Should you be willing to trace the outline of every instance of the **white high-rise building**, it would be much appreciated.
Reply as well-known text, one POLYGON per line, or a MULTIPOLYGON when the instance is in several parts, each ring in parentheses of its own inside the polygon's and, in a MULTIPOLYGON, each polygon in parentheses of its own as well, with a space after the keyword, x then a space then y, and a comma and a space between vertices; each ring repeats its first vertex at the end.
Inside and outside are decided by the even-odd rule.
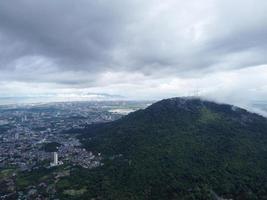
POLYGON ((57 166, 63 164, 63 162, 62 161, 58 161, 58 153, 57 152, 53 152, 53 162, 50 163, 51 168, 53 166, 57 166))
POLYGON ((53 152, 53 161, 54 165, 58 165, 58 153, 57 152, 53 152))

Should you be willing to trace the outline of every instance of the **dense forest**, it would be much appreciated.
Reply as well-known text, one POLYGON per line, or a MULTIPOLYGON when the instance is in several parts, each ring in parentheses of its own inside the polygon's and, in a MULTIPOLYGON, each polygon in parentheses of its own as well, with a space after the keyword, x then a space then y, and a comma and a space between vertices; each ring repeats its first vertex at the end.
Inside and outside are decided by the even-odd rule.
MULTIPOLYGON (((104 158, 104 166, 91 170, 78 168, 71 170, 71 176, 61 180, 59 191, 70 188, 79 189, 86 188, 85 192, 78 198, 91 199, 173 199, 217 199, 221 197, 228 199, 267 199, 267 119, 237 107, 205 101, 198 99, 174 98, 160 101, 143 110, 139 110, 111 123, 91 125, 81 131, 80 139, 85 147, 90 151, 101 152, 104 158)), ((61 199, 69 196, 60 195, 61 199)))

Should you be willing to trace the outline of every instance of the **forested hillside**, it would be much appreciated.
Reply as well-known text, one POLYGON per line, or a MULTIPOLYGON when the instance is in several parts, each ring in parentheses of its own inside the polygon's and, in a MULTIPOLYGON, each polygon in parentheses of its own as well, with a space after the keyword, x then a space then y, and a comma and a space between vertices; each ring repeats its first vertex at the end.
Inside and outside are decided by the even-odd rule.
POLYGON ((160 101, 143 110, 140 110, 111 123, 92 125, 83 130, 80 138, 85 147, 92 151, 101 152, 104 158, 104 166, 90 171, 79 169, 73 171, 71 176, 67 178, 69 183, 75 183, 76 188, 87 187, 87 192, 83 194, 83 198, 110 199, 215 199, 221 197, 228 199, 267 199, 267 120, 263 117, 233 106, 215 103, 198 99, 174 98, 160 101))

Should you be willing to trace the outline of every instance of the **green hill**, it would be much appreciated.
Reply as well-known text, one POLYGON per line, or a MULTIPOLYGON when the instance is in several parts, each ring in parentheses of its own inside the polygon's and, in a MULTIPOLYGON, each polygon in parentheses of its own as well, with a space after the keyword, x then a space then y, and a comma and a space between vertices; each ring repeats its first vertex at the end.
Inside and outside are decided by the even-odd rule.
POLYGON ((134 199, 138 200, 147 199, 217 199, 221 197, 228 199, 267 199, 267 119, 260 116, 230 105, 219 104, 198 99, 180 98, 173 98, 160 101, 143 110, 139 110, 111 123, 92 125, 86 128, 80 138, 85 147, 92 151, 101 152, 104 158, 104 166, 93 170, 78 169, 72 172, 71 181, 77 181, 76 188, 88 188, 81 198, 110 199, 134 199))

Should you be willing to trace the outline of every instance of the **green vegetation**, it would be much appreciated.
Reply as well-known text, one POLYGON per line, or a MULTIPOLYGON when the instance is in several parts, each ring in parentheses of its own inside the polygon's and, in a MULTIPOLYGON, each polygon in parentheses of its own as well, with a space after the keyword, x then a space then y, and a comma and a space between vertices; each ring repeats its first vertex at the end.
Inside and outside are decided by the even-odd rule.
MULTIPOLYGON (((16 189, 17 191, 21 191, 27 194, 29 191, 29 189, 33 188, 44 198, 51 199, 53 196, 53 198, 58 195, 60 196, 60 194, 57 194, 55 188, 56 188, 56 184, 59 184, 63 178, 69 176, 69 166, 64 165, 52 168, 48 168, 40 167, 31 171, 28 171, 18 172, 16 178, 14 179, 15 181, 16 189)), ((80 190, 82 191, 76 191, 77 196, 83 192, 85 190, 80 190)), ((37 196, 32 196, 31 199, 33 199, 37 198, 37 196)), ((71 187, 71 184, 69 184, 68 187, 71 187)), ((62 191, 62 195, 64 195, 63 193, 62 191)), ((72 194, 75 194, 75 190, 74 193, 72 194)))
POLYGON ((83 189, 76 190, 72 189, 66 190, 62 193, 64 194, 72 196, 80 196, 86 192, 88 190, 85 188, 81 188, 83 189))
POLYGON ((53 177, 52 175, 53 169, 39 168, 39 169, 31 171, 32 172, 23 172, 19 173, 16 179, 16 183, 17 187, 21 190, 23 190, 27 187, 31 185, 37 185, 42 182, 47 181, 47 182, 52 181, 53 177))
POLYGON ((67 178, 71 183, 75 176, 76 188, 88 188, 81 198, 118 199, 214 199, 217 195, 225 198, 242 199, 267 199, 267 122, 264 118, 241 109, 234 109, 228 105, 221 105, 196 99, 192 100, 178 99, 171 99, 156 103, 144 110, 140 110, 112 123, 89 126, 80 137, 85 147, 96 152, 102 152, 105 157, 105 165, 98 169, 89 171, 80 169, 72 172, 72 176, 67 178))
POLYGON ((4 168, 6 169, 1 169, 0 172, 0 180, 2 180, 6 178, 11 177, 14 172, 16 172, 16 169, 14 168, 4 168))
POLYGON ((213 112, 205 107, 203 107, 202 109, 201 107, 200 114, 200 122, 205 123, 215 122, 215 121, 220 119, 219 113, 218 115, 216 112, 213 112))
POLYGON ((57 151, 59 146, 61 146, 61 144, 56 142, 52 142, 48 143, 44 143, 42 148, 43 148, 44 151, 49 152, 56 152, 57 151))

